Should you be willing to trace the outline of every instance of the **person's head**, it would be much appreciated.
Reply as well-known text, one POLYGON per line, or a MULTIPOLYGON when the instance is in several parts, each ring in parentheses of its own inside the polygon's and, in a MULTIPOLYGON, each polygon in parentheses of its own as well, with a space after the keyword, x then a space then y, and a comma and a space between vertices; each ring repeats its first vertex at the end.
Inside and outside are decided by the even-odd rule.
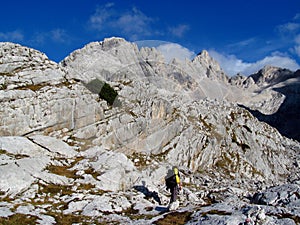
POLYGON ((168 178, 174 175, 173 169, 169 169, 167 172, 166 178, 168 178))

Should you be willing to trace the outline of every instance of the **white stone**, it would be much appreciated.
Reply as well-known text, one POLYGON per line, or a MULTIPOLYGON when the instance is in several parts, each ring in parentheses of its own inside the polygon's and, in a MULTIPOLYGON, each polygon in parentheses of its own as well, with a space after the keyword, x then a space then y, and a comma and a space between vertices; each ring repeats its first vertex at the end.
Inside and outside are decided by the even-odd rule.
POLYGON ((32 157, 37 156, 50 155, 50 153, 46 151, 46 150, 35 144, 27 138, 15 136, 10 136, 6 137, 0 137, 0 147, 1 149, 13 154, 18 155, 16 154, 30 156, 32 157))
POLYGON ((14 214, 9 208, 4 207, 0 207, 0 217, 8 217, 14 214))
POLYGON ((177 200, 173 202, 168 206, 170 207, 168 207, 170 211, 174 211, 178 209, 179 207, 179 201, 177 200))
POLYGON ((90 201, 86 200, 81 200, 83 201, 71 201, 68 205, 68 209, 64 210, 64 214, 71 214, 76 212, 81 211, 87 206, 90 201))
POLYGON ((36 143, 43 147, 49 151, 55 153, 59 153, 57 154, 62 155, 68 158, 71 158, 77 155, 77 152, 70 146, 66 143, 62 141, 52 137, 39 135, 34 135, 36 136, 32 136, 29 138, 35 142, 33 143, 36 143))

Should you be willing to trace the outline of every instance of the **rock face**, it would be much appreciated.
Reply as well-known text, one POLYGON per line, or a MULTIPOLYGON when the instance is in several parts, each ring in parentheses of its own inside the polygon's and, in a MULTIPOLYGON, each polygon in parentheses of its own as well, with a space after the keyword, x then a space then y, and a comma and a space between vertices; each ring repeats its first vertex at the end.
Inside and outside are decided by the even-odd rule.
POLYGON ((283 135, 300 141, 300 134, 298 128, 300 125, 299 115, 300 111, 300 96, 299 92, 300 76, 300 70, 293 72, 288 70, 275 67, 266 66, 266 67, 245 79, 243 82, 246 88, 254 89, 258 93, 250 102, 240 102, 245 106, 260 120, 266 122, 280 131, 283 135))
POLYGON ((271 112, 275 107, 281 108, 287 97, 278 93, 276 88, 297 84, 298 74, 266 67, 261 74, 245 77, 228 78, 217 63, 204 51, 193 60, 183 62, 175 59, 169 64, 165 63, 162 55, 154 48, 139 48, 121 38, 110 38, 100 42, 93 42, 72 53, 59 64, 51 61, 41 52, 11 43, 0 43, 0 135, 0 199, 0 223, 19 217, 28 223, 53 224, 88 223, 155 224, 172 216, 182 224, 237 224, 247 222, 266 224, 297 224, 299 220, 299 156, 300 144, 283 136, 271 126, 260 121, 249 112, 248 108, 271 112), (179 197, 180 209, 160 215, 167 210, 169 195, 165 190, 164 179, 169 168, 174 165, 179 167, 184 188, 179 197), (119 94, 111 106, 97 93, 103 81, 119 94), (261 87, 261 93, 254 94, 261 87), (279 75, 285 73, 284 79, 279 75))
POLYGON ((0 49, 0 69, 1 87, 0 91, 1 111, 0 115, 1 121, 0 135, 23 135, 38 130, 53 130, 65 128, 70 129, 76 129, 93 123, 103 116, 103 108, 98 102, 97 96, 90 95, 89 91, 81 85, 76 84, 76 82, 66 79, 66 72, 58 65, 50 60, 43 54, 35 50, 9 43, 2 43, 0 49))

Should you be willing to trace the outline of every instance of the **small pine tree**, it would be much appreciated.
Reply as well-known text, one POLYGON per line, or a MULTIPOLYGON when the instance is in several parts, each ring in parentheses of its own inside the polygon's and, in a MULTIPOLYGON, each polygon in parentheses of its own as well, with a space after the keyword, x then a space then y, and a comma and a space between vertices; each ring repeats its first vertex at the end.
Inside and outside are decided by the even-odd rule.
POLYGON ((114 103, 118 103, 117 105, 119 105, 119 103, 118 98, 117 100, 118 93, 108 84, 106 82, 96 79, 91 81, 85 85, 91 92, 98 94, 100 98, 106 100, 109 105, 113 105, 114 103))
POLYGON ((100 98, 101 98, 107 101, 109 103, 107 104, 113 105, 114 102, 117 97, 118 93, 109 85, 110 84, 104 83, 103 87, 102 87, 100 92, 99 94, 100 98))

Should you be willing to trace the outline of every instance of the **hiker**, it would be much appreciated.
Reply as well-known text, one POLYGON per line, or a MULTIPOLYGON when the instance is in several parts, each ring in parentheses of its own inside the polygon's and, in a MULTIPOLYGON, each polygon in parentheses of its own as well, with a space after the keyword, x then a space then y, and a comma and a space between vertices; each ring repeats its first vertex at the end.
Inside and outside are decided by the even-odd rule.
POLYGON ((181 185, 179 172, 177 167, 174 166, 172 169, 169 169, 167 175, 165 179, 167 192, 168 191, 170 190, 171 193, 170 204, 176 201, 177 200, 177 196, 179 192, 180 189, 181 191, 181 185))

